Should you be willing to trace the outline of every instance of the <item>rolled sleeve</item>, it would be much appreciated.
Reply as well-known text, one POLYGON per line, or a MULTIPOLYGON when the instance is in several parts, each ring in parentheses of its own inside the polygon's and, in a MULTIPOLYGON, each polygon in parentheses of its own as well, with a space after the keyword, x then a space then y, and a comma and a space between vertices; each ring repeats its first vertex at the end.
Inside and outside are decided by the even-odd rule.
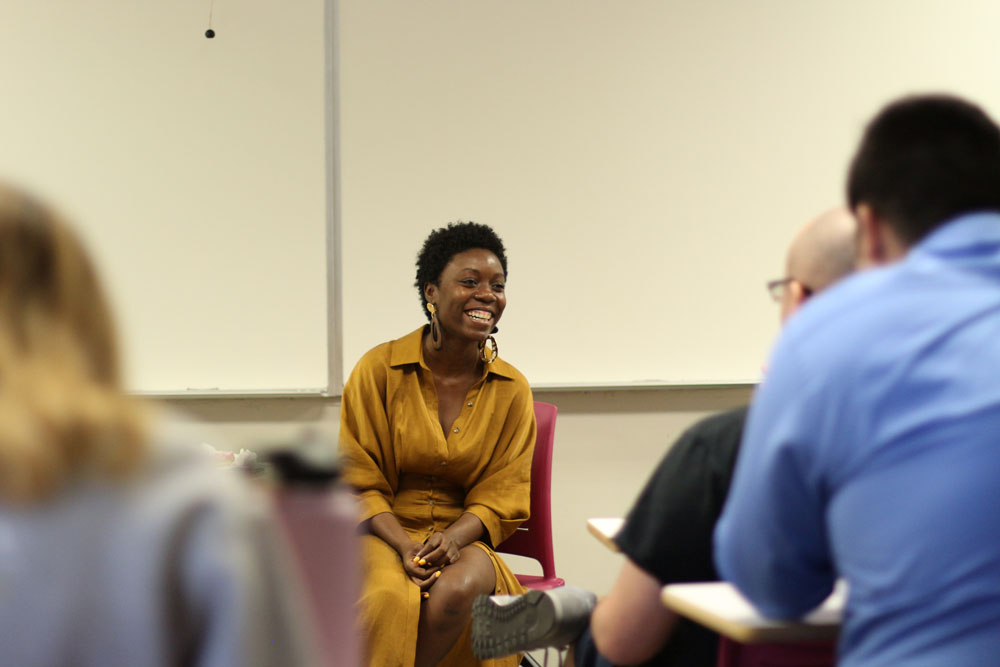
POLYGON ((372 351, 358 364, 344 388, 341 405, 339 452, 346 481, 356 491, 360 506, 360 521, 365 521, 378 514, 392 511, 393 491, 397 484, 393 474, 396 468, 390 440, 388 417, 385 406, 386 381, 384 357, 388 354, 388 346, 372 351))
POLYGON ((531 468, 536 436, 536 424, 530 388, 525 383, 523 390, 512 403, 499 440, 485 470, 466 495, 465 511, 480 518, 488 534, 492 547, 498 545, 510 536, 530 515, 531 468))
POLYGON ((466 512, 475 516, 480 519, 485 528, 486 532, 490 539, 490 543, 494 545, 498 544, 509 535, 504 535, 503 522, 495 511, 484 505, 472 505, 465 508, 466 512))

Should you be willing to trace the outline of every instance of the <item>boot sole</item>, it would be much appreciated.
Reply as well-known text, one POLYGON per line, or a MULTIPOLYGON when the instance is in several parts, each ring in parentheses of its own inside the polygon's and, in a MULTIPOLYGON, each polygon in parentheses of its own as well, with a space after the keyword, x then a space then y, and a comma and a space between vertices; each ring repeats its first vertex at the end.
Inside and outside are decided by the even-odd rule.
POLYGON ((508 604, 498 605, 488 596, 478 596, 473 605, 471 637, 473 653, 480 659, 492 659, 544 647, 546 638, 551 634, 555 624, 555 611, 552 603, 543 591, 530 591, 508 604))

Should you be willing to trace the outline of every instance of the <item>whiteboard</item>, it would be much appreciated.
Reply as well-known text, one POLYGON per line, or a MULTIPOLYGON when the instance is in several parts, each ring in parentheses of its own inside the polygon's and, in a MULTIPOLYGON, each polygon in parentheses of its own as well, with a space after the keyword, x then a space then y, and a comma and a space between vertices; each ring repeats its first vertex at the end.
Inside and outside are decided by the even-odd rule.
POLYGON ((995 115, 1000 111, 1000 53, 996 38, 1000 4, 991 0, 909 2, 905 0, 689 0, 544 0, 501 2, 457 0, 345 0, 341 4, 340 68, 344 364, 348 371, 366 349, 414 329, 424 321, 413 283, 415 254, 428 231, 456 219, 492 224, 509 246, 508 307, 499 325, 499 350, 537 386, 624 386, 740 383, 757 381, 778 327, 778 312, 765 293, 764 281, 784 275, 784 248, 802 223, 842 200, 845 169, 865 123, 889 99, 913 91, 948 91, 972 97, 995 115))
POLYGON ((140 392, 176 394, 321 392, 329 383, 328 221, 330 217, 324 1, 216 0, 212 15, 216 39, 205 39, 211 0, 5 0, 0 7, 0 178, 29 186, 77 222, 99 262, 123 331, 129 387, 140 392))

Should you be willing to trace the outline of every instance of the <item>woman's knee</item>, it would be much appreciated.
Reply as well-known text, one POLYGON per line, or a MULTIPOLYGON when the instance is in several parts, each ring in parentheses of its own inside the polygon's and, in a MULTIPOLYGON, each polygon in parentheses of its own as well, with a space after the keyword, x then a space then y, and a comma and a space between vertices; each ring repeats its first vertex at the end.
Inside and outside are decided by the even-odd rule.
POLYGON ((456 564, 442 570, 442 575, 430 590, 430 596, 427 603, 428 620, 434 623, 447 624, 458 621, 464 621, 469 615, 473 602, 478 595, 493 593, 495 575, 490 567, 489 572, 480 567, 461 567, 456 564))
POLYGON ((471 606, 475 597, 483 592, 482 582, 476 577, 467 573, 463 573, 459 576, 446 576, 444 572, 442 577, 431 589, 432 596, 440 601, 440 604, 451 609, 460 609, 471 606))

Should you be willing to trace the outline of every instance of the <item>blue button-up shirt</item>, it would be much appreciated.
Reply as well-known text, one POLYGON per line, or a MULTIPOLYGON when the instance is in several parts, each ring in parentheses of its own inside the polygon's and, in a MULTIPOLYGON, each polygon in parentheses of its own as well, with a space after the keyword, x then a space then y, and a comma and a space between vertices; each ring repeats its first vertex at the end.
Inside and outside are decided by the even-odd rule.
POLYGON ((895 265, 858 274, 813 299, 790 321, 776 347, 767 378, 754 399, 728 502, 715 534, 717 569, 768 616, 796 618, 824 599, 839 576, 851 586, 840 644, 841 665, 973 665, 1000 662, 1000 214, 965 215, 935 230, 895 265))

